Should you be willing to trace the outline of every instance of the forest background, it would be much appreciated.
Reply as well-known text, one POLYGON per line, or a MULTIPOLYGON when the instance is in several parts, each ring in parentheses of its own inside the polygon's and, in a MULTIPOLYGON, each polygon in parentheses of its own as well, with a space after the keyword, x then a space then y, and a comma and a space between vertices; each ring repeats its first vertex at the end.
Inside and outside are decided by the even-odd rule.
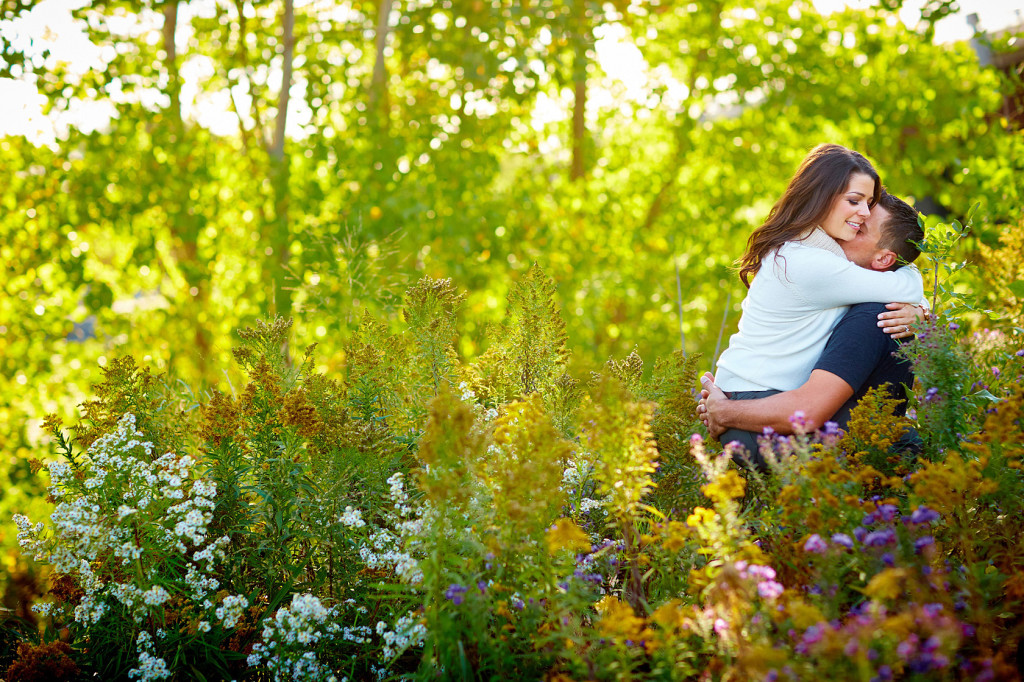
MULTIPOLYGON (((854 147, 874 161, 891 191, 914 202, 934 223, 962 217, 977 203, 973 230, 957 257, 976 263, 957 283, 984 306, 1019 312, 1024 294, 1024 262, 1006 237, 1020 231, 1024 160, 1017 33, 936 45, 932 28, 956 3, 929 0, 916 26, 898 20, 899 0, 884 0, 879 7, 820 14, 811 3, 770 0, 558 0, 334 1, 94 2, 75 11, 104 66, 86 68, 39 49, 31 27, 42 2, 3 0, 3 77, 34 84, 59 133, 47 142, 11 135, 0 140, 0 279, 0 515, 45 516, 44 492, 28 461, 47 452, 40 421, 46 413, 73 414, 111 359, 130 353, 185 393, 231 392, 244 381, 230 358, 234 330, 274 316, 295 317, 295 347, 317 342, 321 372, 344 374, 345 348, 364 311, 399 321, 401 294, 421 276, 448 277, 468 295, 459 323, 461 355, 472 359, 488 347, 488 326, 501 322, 509 286, 536 261, 555 280, 576 375, 636 350, 649 361, 680 348, 704 355, 708 368, 734 328, 744 291, 731 266, 808 148, 825 140, 854 147), (109 123, 97 128, 59 123, 96 107, 109 112, 109 123)), ((18 601, 24 561, 17 553, 12 523, 0 524, 0 584, 7 607, 18 601)))

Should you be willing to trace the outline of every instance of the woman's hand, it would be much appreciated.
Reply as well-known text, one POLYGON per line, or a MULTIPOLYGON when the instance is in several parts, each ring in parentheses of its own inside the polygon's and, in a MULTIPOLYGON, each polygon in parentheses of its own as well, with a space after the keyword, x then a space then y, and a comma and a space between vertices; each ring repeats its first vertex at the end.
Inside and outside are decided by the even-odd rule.
POLYGON ((915 332, 910 327, 928 318, 928 310, 920 305, 905 303, 890 303, 885 306, 889 310, 878 315, 878 325, 883 331, 894 339, 900 339, 914 336, 915 332))

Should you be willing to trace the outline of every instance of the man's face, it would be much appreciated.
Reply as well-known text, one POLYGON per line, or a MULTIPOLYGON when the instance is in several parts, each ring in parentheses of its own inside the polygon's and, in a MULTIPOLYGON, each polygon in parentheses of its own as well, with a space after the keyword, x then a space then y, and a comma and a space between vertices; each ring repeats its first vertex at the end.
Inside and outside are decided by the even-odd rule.
POLYGON ((879 250, 878 242, 881 237, 881 228, 891 215, 877 203, 871 210, 862 227, 853 238, 838 242, 849 260, 864 268, 872 269, 872 261, 879 250))

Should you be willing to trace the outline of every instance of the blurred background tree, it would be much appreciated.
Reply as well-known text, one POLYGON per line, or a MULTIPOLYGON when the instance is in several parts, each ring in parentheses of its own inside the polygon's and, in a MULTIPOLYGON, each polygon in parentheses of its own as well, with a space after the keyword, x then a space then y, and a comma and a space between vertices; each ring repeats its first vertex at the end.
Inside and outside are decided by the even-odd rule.
MULTIPOLYGON (((972 249, 1007 256, 998 238, 1020 221, 1024 140, 1002 103, 1021 87, 1013 72, 985 66, 967 43, 934 44, 932 22, 950 11, 952 2, 930 2, 922 25, 909 29, 895 17, 902 2, 823 15, 809 2, 782 0, 530 0, 346 0, 103 1, 81 6, 73 15, 94 48, 90 61, 64 58, 43 33, 48 4, 4 0, 3 76, 38 90, 55 133, 48 139, 11 135, 0 140, 0 237, 4 293, 0 300, 0 483, 5 489, 0 516, 19 510, 41 518, 41 483, 29 473, 29 458, 46 456, 38 425, 45 412, 72 413, 110 358, 129 353, 168 376, 187 409, 190 391, 233 390, 240 378, 229 358, 233 329, 274 314, 297 316, 297 343, 317 342, 328 371, 343 371, 343 347, 363 309, 393 318, 403 290, 419 276, 451 277, 467 294, 459 352, 473 358, 487 347, 486 327, 502 320, 509 286, 536 261, 555 279, 577 375, 637 348, 644 358, 664 357, 680 346, 704 354, 708 366, 735 327, 744 291, 731 266, 808 148, 835 141, 863 151, 876 163, 889 189, 929 212, 959 217, 981 201, 972 249), (85 112, 101 112, 99 124, 82 124, 85 112)), ((4 523, 0 535, 7 570, 17 565, 12 525, 4 523)))

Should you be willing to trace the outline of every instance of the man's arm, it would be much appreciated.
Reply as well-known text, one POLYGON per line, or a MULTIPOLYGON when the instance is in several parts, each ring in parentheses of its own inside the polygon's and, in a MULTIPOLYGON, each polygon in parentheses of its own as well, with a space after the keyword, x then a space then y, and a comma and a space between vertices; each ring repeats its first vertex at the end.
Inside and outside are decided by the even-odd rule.
POLYGON ((790 434, 793 430, 789 419, 796 411, 803 411, 808 430, 820 428, 854 395, 854 388, 839 376, 824 370, 814 369, 808 380, 799 388, 763 398, 747 400, 730 400, 714 383, 712 374, 706 373, 701 379, 704 411, 699 409, 711 435, 717 437, 730 428, 761 433, 764 427, 770 427, 780 434, 790 434))

